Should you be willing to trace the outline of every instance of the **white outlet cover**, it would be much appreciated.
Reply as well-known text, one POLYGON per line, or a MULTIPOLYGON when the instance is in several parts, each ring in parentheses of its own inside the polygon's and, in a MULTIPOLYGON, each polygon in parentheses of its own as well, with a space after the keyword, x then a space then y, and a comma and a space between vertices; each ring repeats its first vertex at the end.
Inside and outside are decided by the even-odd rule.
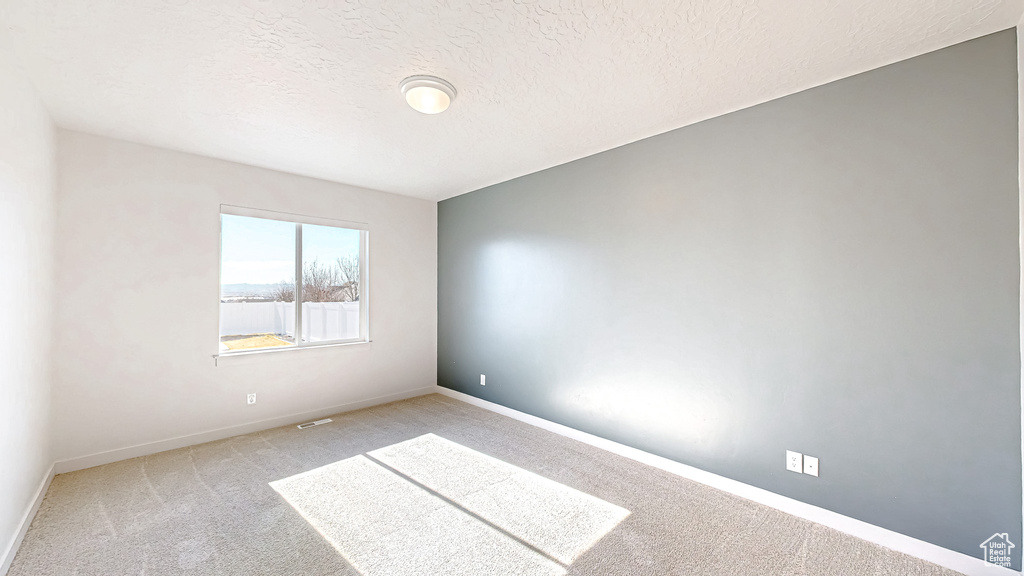
POLYGON ((257 399, 256 400, 256 395, 257 394, 253 393, 251 394, 247 394, 247 404, 251 405, 256 403, 257 399))
POLYGON ((819 476, 818 467, 818 457, 808 456, 805 455, 803 458, 803 473, 817 477, 819 476))
POLYGON ((793 472, 800 473, 803 471, 803 455, 800 453, 787 450, 786 453, 786 469, 793 472))
POLYGON ((484 374, 481 374, 480 377, 480 385, 484 386, 485 384, 486 386, 485 379, 486 378, 484 374))

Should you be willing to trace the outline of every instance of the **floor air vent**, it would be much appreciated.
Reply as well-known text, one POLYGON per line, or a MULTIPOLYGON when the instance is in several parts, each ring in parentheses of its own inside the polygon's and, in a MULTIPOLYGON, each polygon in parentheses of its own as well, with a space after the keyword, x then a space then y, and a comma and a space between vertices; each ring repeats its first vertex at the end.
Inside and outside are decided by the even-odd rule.
POLYGON ((300 429, 304 429, 324 424, 332 422, 332 419, 328 418, 319 420, 298 425, 297 427, 300 429))

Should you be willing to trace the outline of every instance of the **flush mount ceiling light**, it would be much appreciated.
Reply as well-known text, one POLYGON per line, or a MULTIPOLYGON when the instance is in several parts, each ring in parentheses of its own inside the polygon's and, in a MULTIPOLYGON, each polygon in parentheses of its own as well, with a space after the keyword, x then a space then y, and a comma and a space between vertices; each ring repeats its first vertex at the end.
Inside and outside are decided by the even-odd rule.
POLYGON ((448 81, 432 76, 419 75, 409 77, 401 82, 401 91, 407 102, 413 109, 426 114, 435 114, 445 111, 456 97, 456 90, 448 81))

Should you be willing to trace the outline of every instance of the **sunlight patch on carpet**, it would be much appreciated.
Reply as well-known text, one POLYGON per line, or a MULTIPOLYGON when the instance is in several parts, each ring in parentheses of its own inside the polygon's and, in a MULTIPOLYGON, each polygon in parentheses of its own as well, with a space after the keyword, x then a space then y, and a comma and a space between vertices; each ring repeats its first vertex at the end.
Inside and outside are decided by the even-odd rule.
POLYGON ((426 574, 460 576, 500 576, 518 574, 562 576, 566 572, 564 567, 363 456, 357 456, 270 483, 352 566, 365 576, 409 576, 426 574))
POLYGON ((429 434, 367 453, 372 457, 391 467, 540 550, 568 566, 629 515, 630 511, 600 499, 432 434, 429 434))

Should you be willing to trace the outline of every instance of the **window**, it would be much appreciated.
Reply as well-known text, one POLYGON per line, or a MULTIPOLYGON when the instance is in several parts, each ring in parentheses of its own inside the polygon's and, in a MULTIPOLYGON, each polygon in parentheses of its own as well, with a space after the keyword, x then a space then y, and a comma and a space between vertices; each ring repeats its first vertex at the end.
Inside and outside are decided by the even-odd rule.
POLYGON ((299 216, 228 206, 221 206, 220 354, 368 341, 366 259, 368 232, 363 225, 320 218, 299 216))

